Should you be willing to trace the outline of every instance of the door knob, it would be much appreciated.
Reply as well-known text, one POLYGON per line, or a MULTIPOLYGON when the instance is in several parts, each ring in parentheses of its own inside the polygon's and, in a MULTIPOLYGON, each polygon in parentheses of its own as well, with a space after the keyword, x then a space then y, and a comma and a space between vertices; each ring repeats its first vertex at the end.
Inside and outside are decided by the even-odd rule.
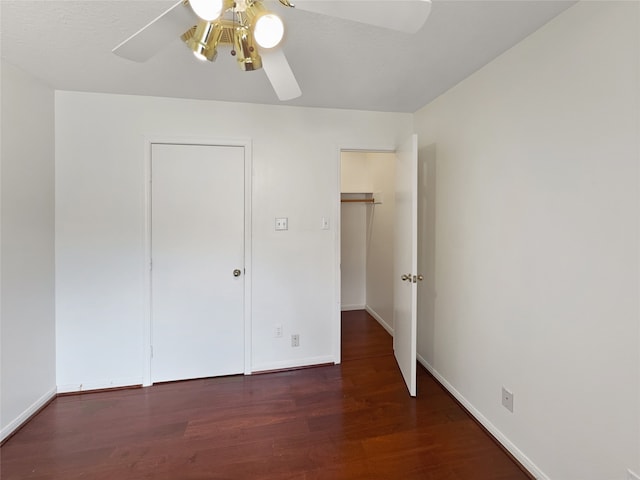
POLYGON ((411 275, 404 274, 401 276, 401 280, 404 281, 411 280, 411 275))
POLYGON ((417 279, 418 281, 422 281, 424 280, 424 276, 419 274, 418 276, 417 274, 417 279))
POLYGON ((237 269, 236 268, 233 272, 233 276, 235 277, 239 277, 241 274, 242 273, 241 270, 237 269))

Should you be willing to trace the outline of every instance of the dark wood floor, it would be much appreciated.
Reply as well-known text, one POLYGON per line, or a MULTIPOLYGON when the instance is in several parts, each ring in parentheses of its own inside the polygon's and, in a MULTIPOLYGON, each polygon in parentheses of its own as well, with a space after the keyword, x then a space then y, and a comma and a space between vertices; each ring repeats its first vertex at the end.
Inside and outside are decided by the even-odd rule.
POLYGON ((451 480, 523 480, 529 478, 510 459, 423 369, 418 368, 418 399, 409 398, 393 357, 391 337, 365 312, 350 312, 343 314, 343 364, 261 375, 217 378, 159 385, 148 388, 59 397, 0 448, 2 480, 33 479, 108 479, 201 480, 208 479, 258 480, 410 479, 451 480))

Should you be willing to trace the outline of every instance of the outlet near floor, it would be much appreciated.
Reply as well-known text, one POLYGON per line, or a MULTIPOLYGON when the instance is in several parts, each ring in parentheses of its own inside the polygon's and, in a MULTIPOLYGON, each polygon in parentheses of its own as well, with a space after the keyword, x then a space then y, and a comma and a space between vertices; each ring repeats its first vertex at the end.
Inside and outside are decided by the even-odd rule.
POLYGON ((294 347, 299 347, 300 343, 299 334, 294 334, 292 335, 291 336, 291 346, 294 347))

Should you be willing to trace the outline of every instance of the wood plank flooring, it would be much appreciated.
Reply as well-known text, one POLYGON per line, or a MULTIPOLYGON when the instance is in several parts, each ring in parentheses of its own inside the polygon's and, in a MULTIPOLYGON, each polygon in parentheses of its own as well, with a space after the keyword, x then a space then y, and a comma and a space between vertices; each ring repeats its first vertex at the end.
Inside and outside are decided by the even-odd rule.
POLYGON ((343 364, 259 375, 215 378, 164 384, 147 388, 58 397, 0 448, 0 477, 4 480, 32 479, 63 480, 87 479, 228 480, 366 480, 525 480, 529 478, 422 368, 418 368, 418 398, 409 398, 392 354, 392 339, 365 311, 343 313, 343 364))

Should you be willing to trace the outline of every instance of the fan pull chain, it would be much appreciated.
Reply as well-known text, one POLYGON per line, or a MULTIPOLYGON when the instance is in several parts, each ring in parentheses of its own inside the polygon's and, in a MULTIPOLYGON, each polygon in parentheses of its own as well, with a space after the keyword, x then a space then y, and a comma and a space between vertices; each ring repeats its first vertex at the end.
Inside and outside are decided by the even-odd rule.
POLYGON ((230 52, 232 56, 236 56, 235 44, 236 44, 235 38, 236 36, 236 26, 235 28, 236 20, 236 12, 237 4, 235 1, 233 4, 232 18, 233 24, 232 32, 233 30, 232 37, 232 48, 231 52, 230 52))

